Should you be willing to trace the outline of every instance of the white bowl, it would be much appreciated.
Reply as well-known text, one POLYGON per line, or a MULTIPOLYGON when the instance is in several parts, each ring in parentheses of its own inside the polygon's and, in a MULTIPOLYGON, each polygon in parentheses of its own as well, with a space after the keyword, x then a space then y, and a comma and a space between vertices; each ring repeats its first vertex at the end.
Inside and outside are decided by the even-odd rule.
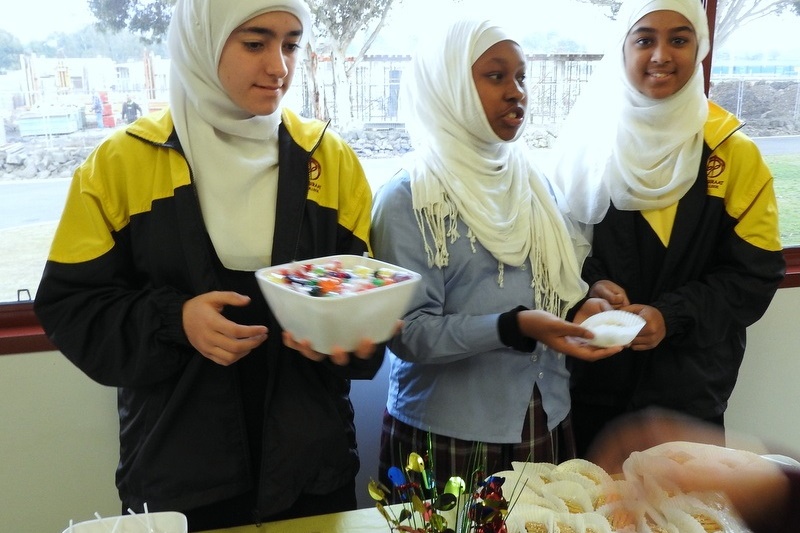
POLYGON ((188 527, 186 516, 181 513, 168 511, 170 512, 154 512, 138 514, 132 514, 95 519, 74 524, 63 531, 63 533, 118 533, 187 533, 188 527))
POLYGON ((330 353, 335 346, 348 351, 354 351, 361 339, 367 338, 378 344, 387 340, 394 334, 397 320, 403 316, 420 280, 419 274, 400 267, 371 258, 354 255, 333 255, 263 268, 255 273, 259 286, 281 327, 298 340, 309 340, 314 350, 323 353, 330 353), (274 277, 282 271, 306 264, 318 265, 337 260, 341 262, 343 268, 348 270, 362 266, 376 270, 384 268, 407 274, 408 279, 388 285, 341 296, 317 297, 298 291, 286 284, 276 282, 274 277))
POLYGON ((623 346, 629 344, 636 336, 645 324, 645 320, 638 315, 629 312, 618 310, 611 310, 596 314, 586 319, 581 325, 592 332, 596 337, 585 341, 589 344, 600 347, 623 346))

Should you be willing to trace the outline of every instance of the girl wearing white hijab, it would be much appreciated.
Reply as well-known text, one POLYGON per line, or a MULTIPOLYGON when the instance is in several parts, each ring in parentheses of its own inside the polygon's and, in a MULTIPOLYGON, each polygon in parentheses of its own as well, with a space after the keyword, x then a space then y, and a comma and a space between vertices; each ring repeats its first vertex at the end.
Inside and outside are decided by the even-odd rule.
POLYGON ((182 511, 192 532, 356 508, 355 477, 359 467, 348 380, 372 378, 382 363, 383 351, 364 343, 351 361, 348 353, 319 354, 287 335, 285 339, 258 287, 253 271, 263 266, 336 254, 362 255, 370 251, 368 243, 372 193, 355 153, 321 121, 301 118, 281 105, 311 30, 310 12, 302 0, 177 0, 168 35, 172 64, 169 109, 142 118, 107 138, 77 170, 37 296, 36 311, 49 337, 70 360, 97 382, 119 388, 120 460, 116 478, 123 509, 182 511))
MULTIPOLYGON (((596 349, 569 337, 591 337, 587 330, 563 319, 585 301, 586 288, 579 276, 581 261, 548 185, 532 163, 521 138, 527 109, 526 60, 518 44, 490 21, 459 20, 430 42, 423 42, 402 80, 401 106, 415 150, 403 170, 377 192, 371 237, 376 256, 421 273, 423 286, 412 303, 401 334, 390 341, 391 375, 382 442, 380 475, 386 483, 388 466, 405 463, 399 452, 427 451, 427 436, 430 431, 438 468, 447 473, 463 473, 475 442, 485 443, 489 467, 499 470, 511 467, 510 460, 556 461, 570 456, 568 377, 563 353, 592 359, 614 354, 620 348, 596 349)), ((581 307, 580 318, 599 311, 602 304, 593 300, 581 307)))
MULTIPOLYGON (((253 271, 270 264, 270 258, 275 211, 263 209, 263 205, 274 205, 277 192, 278 158, 278 127, 281 121, 280 101, 270 114, 254 115, 231 99, 218 74, 221 55, 229 36, 241 22, 267 12, 283 11, 292 14, 304 28, 311 28, 309 12, 299 1, 277 1, 262 3, 260 8, 252 2, 227 2, 207 0, 203 2, 183 2, 176 7, 169 37, 171 56, 170 104, 177 134, 194 175, 206 225, 221 261, 228 268, 253 271), (197 27, 212 29, 209 33, 197 31, 197 27), (264 231, 249 231, 256 226, 264 231)), ((292 42, 301 50, 308 38, 309 31, 305 31, 292 42)), ((287 90, 292 79, 293 69, 284 82, 287 90)))
POLYGON ((583 277, 591 285, 590 295, 605 298, 614 306, 640 315, 648 322, 621 356, 591 364, 576 362, 573 368, 573 414, 579 455, 584 454, 595 435, 614 417, 652 405, 668 407, 722 426, 727 402, 734 386, 745 348, 745 328, 759 318, 768 306, 784 274, 772 177, 755 144, 740 131, 742 123, 705 97, 702 62, 709 51, 709 28, 700 0, 632 0, 623 4, 620 19, 625 26, 565 124, 554 154, 553 181, 564 191, 571 218, 589 225, 593 251, 584 264, 583 277))
POLYGON ((657 209, 676 203, 695 181, 702 152, 703 140, 702 130, 708 116, 708 106, 705 94, 702 62, 710 50, 708 27, 701 1, 683 0, 679 2, 670 1, 625 2, 618 17, 626 27, 610 49, 621 52, 628 29, 646 13, 666 9, 679 8, 695 30, 696 51, 693 55, 693 72, 684 86, 666 98, 652 98, 641 92, 629 79, 625 69, 625 59, 621 53, 606 54, 589 86, 584 91, 560 133, 551 178, 564 194, 572 217, 579 222, 591 224, 601 221, 612 201, 618 209, 629 210, 657 209))

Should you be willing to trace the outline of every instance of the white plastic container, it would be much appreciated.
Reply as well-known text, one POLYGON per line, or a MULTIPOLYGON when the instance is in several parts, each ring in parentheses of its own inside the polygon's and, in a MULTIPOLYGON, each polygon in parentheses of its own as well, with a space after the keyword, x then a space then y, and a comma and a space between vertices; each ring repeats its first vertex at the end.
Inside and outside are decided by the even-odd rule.
POLYGON ((618 310, 609 310, 594 315, 586 319, 581 325, 594 333, 595 337, 587 342, 595 347, 625 346, 633 340, 646 323, 642 317, 629 312, 618 310))
POLYGON ((186 516, 181 513, 169 511, 122 515, 95 519, 73 524, 62 532, 64 533, 183 533, 187 533, 188 527, 186 516))
POLYGON ((335 346, 348 351, 354 350, 361 339, 366 338, 378 343, 388 340, 395 331, 396 323, 405 313, 414 292, 418 287, 420 276, 415 272, 371 258, 354 255, 336 255, 299 261, 260 269, 255 274, 261 290, 282 328, 290 333, 298 340, 309 340, 314 350, 323 353, 330 353, 335 346), (340 261, 344 270, 364 266, 377 270, 386 268, 407 274, 409 279, 381 287, 373 288, 345 296, 316 297, 297 291, 288 285, 277 283, 271 279, 273 273, 306 264, 323 264, 336 260, 340 261))

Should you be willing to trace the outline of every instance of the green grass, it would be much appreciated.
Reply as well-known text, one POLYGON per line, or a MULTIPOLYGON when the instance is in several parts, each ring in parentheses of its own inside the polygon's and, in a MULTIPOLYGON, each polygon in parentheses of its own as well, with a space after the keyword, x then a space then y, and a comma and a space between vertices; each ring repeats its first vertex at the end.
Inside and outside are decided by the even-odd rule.
POLYGON ((773 174, 775 191, 778 200, 780 232, 782 244, 785 247, 800 245, 800 154, 788 154, 784 155, 777 155, 763 156, 773 174))
POLYGON ((0 230, 0 288, 0 303, 23 301, 34 297, 42 274, 48 252, 56 227, 56 222, 47 222, 0 230))

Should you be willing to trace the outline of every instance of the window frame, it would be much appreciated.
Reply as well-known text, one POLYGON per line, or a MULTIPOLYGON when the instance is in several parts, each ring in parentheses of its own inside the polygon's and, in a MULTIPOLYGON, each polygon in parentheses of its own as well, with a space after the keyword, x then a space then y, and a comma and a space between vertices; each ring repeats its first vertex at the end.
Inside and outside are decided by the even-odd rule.
MULTIPOLYGON (((14 303, 0 304, 0 355, 20 354, 58 350, 55 346, 49 341, 33 311, 33 302, 14 303)), ((800 287, 800 246, 784 248, 783 252, 787 265, 786 275, 779 289, 796 287, 800 287)), ((717 0, 703 0, 703 4, 706 10, 710 26, 711 40, 711 51, 704 61, 706 76, 706 92, 709 87, 712 57, 714 48, 714 40, 717 0)))

